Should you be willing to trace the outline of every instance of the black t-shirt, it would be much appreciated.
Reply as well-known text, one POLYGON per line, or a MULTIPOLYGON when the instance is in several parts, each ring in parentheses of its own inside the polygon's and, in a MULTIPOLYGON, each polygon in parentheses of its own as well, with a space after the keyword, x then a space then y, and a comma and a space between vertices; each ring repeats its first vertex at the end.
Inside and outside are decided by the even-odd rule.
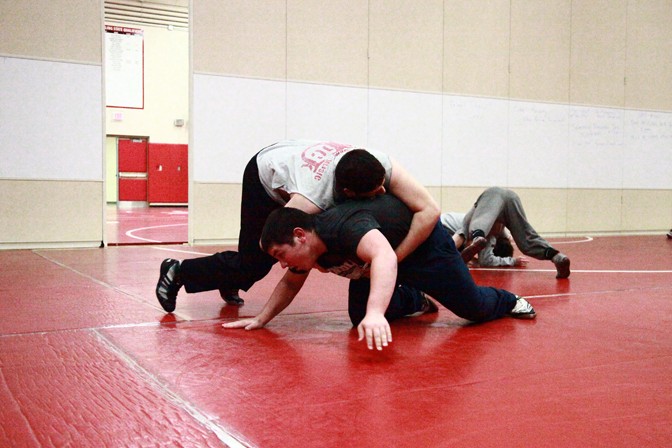
POLYGON ((358 258, 356 254, 357 247, 365 234, 374 229, 380 230, 392 247, 396 248, 408 233, 413 214, 400 200, 389 194, 384 194, 371 199, 346 201, 316 216, 316 231, 327 247, 327 252, 318 259, 318 264, 323 268, 336 274, 350 278, 360 278, 368 273, 368 265, 358 258))

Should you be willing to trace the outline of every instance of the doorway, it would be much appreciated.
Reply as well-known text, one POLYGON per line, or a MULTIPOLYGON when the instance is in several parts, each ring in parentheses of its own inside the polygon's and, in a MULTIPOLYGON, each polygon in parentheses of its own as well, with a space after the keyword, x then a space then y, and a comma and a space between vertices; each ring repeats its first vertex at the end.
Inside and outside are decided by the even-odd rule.
POLYGON ((189 89, 189 0, 116 0, 104 2, 106 123, 105 127, 106 139, 105 237, 108 245, 186 243, 188 239, 188 191, 189 89))
POLYGON ((147 244, 183 244, 187 242, 188 232, 188 184, 187 145, 150 144, 147 137, 106 136, 106 236, 108 245, 113 246, 147 244))

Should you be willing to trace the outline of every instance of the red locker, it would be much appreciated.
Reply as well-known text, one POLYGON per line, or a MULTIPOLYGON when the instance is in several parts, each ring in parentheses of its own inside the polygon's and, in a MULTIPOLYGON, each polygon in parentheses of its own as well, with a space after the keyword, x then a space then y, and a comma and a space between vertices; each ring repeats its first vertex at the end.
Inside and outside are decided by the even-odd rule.
POLYGON ((188 204, 188 145, 180 144, 158 144, 150 143, 148 154, 148 200, 150 204, 188 204))

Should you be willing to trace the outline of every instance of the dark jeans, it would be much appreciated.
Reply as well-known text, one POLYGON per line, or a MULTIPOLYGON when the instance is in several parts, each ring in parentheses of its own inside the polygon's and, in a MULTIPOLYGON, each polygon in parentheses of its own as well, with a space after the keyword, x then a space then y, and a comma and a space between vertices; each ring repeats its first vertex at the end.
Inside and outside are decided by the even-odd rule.
POLYGON ((247 290, 256 282, 266 276, 277 260, 262 251, 259 246, 259 241, 265 221, 271 212, 281 206, 266 193, 259 179, 258 168, 255 155, 246 166, 243 177, 241 208, 241 225, 239 239, 238 251, 227 251, 204 257, 184 260, 181 265, 180 276, 187 292, 192 293, 219 289, 221 291, 242 289, 247 290))
MULTIPOLYGON (((386 319, 391 320, 402 317, 417 310, 418 297, 415 289, 425 292, 459 317, 475 322, 482 322, 502 317, 515 306, 516 296, 508 291, 491 287, 483 287, 476 285, 466 265, 463 261, 452 240, 439 221, 428 239, 398 266, 397 283, 405 287, 395 289, 386 313, 386 319)), ((349 287, 349 315, 354 326, 358 325, 365 316, 370 284, 370 279, 352 280, 349 287)))

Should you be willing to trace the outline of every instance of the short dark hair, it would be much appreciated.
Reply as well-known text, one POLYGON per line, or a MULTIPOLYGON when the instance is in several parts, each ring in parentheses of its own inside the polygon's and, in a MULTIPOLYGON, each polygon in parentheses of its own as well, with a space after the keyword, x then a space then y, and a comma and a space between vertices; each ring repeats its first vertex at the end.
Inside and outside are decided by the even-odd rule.
POLYGON ((335 186, 338 193, 342 193, 346 188, 356 194, 362 194, 371 192, 384 183, 386 173, 385 169, 379 160, 369 152, 363 149, 353 149, 344 154, 337 163, 335 170, 335 186))
POLYGON ((264 252, 268 252, 271 246, 276 245, 289 244, 294 245, 293 235, 293 231, 296 227, 300 227, 307 231, 311 231, 315 228, 314 221, 314 216, 292 207, 283 207, 277 209, 270 213, 265 223, 260 239, 261 248, 264 252))
POLYGON ((508 238, 504 237, 498 237, 494 246, 493 251, 493 255, 500 257, 512 257, 514 250, 512 245, 508 238))

